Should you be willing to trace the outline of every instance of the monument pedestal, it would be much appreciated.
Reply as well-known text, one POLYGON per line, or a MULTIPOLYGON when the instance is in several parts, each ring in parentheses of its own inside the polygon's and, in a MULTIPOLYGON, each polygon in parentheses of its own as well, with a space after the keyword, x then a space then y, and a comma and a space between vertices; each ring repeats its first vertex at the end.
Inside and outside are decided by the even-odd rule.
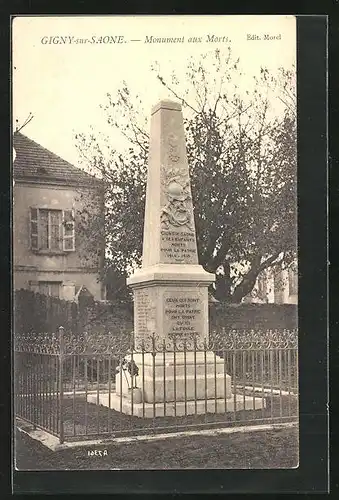
MULTIPOLYGON (((135 385, 141 390, 143 402, 148 403, 178 402, 220 398, 231 399, 231 377, 225 373, 224 360, 210 352, 180 352, 172 353, 158 353, 154 356, 148 353, 143 354, 134 354, 133 359, 139 370, 139 375, 134 377, 135 385)), ((129 398, 131 382, 131 377, 127 372, 116 374, 116 395, 129 398)))
MULTIPOLYGON (((108 407, 115 411, 141 418, 170 417, 175 417, 206 414, 208 413, 215 414, 219 414, 231 412, 236 412, 244 410, 260 410, 265 407, 265 401, 260 398, 254 398, 251 396, 245 396, 238 394, 228 399, 221 398, 171 402, 147 403, 132 403, 131 399, 126 397, 121 397, 114 393, 110 394, 99 394, 99 404, 103 406, 108 407)), ((92 394, 87 396, 87 402, 97 404, 97 394, 92 394)))
MULTIPOLYGON (((169 417, 195 415, 210 413, 224 413, 245 410, 259 410, 265 407, 265 402, 260 398, 238 394, 234 396, 231 389, 231 377, 226 373, 224 360, 210 351, 185 352, 175 352, 158 353, 154 356, 149 353, 133 353, 133 360, 138 369, 138 376, 133 377, 133 383, 137 388, 131 394, 132 379, 127 370, 116 375, 116 384, 115 393, 99 395, 99 404, 110 408, 116 411, 142 418, 169 417)), ((88 402, 97 403, 97 395, 87 395, 88 402)), ((131 361, 131 356, 126 356, 127 361, 131 361)))

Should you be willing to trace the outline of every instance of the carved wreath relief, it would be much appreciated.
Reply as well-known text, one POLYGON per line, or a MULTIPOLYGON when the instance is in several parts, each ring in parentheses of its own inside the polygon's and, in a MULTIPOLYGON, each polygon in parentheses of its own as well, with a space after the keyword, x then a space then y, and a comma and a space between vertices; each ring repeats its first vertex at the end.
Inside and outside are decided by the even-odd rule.
POLYGON ((163 179, 164 189, 167 199, 167 204, 161 208, 161 221, 162 229, 168 230, 172 227, 185 227, 190 231, 195 231, 191 219, 191 199, 188 174, 184 165, 179 163, 180 155, 177 138, 174 134, 170 134, 168 138, 168 156, 169 164, 167 169, 163 168, 163 179))

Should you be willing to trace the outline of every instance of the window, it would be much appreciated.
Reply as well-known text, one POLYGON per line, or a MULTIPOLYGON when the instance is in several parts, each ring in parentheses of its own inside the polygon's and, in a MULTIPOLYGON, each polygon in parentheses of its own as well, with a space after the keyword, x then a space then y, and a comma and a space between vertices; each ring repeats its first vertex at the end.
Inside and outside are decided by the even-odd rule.
POLYGON ((53 296, 59 298, 60 296, 60 292, 61 282, 55 282, 39 281, 38 286, 38 291, 40 294, 53 296))
POLYGON ((40 247, 43 250, 61 250, 62 241, 61 236, 61 224, 62 212, 57 210, 39 210, 39 219, 40 247))
POLYGON ((289 291, 289 295, 296 295, 298 292, 298 279, 296 270, 293 268, 289 268, 288 271, 289 291))
POLYGON ((258 277, 258 293, 261 298, 262 298, 266 297, 267 293, 267 277, 265 273, 261 273, 258 277))
POLYGON ((31 208, 30 213, 30 223, 31 249, 41 251, 75 251, 74 210, 58 210, 31 208))

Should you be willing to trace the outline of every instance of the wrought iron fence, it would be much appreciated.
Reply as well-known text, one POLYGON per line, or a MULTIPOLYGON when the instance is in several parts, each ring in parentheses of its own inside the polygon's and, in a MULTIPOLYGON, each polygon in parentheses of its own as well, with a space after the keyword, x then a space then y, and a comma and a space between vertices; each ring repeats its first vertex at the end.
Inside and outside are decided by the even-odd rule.
POLYGON ((168 342, 153 336, 142 342, 138 350, 134 349, 132 333, 118 332, 103 335, 85 334, 78 336, 67 334, 61 326, 57 335, 39 334, 20 337, 15 344, 15 411, 17 416, 59 437, 60 441, 99 437, 182 430, 210 426, 225 426, 298 420, 298 330, 237 331, 213 331, 206 341, 174 339, 168 342))

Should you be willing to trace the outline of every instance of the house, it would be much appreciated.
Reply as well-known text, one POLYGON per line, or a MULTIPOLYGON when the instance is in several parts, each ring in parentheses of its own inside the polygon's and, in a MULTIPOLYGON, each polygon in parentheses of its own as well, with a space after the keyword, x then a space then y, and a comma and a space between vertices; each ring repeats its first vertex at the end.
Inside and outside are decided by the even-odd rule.
POLYGON ((285 269, 280 266, 273 268, 267 269, 260 273, 258 277, 255 285, 251 293, 246 296, 243 300, 244 303, 264 303, 287 304, 298 304, 298 276, 296 263, 292 263, 289 267, 285 269))
POLYGON ((75 300, 80 289, 84 288, 97 300, 105 299, 105 289, 98 279, 100 268, 103 264, 104 254, 104 238, 98 238, 89 246, 89 238, 85 238, 80 231, 81 226, 80 221, 84 220, 85 207, 93 206, 93 217, 104 217, 104 203, 102 181, 82 171, 19 132, 15 132, 13 138, 13 237, 14 289, 30 289, 36 292, 59 297, 68 300, 75 300))

